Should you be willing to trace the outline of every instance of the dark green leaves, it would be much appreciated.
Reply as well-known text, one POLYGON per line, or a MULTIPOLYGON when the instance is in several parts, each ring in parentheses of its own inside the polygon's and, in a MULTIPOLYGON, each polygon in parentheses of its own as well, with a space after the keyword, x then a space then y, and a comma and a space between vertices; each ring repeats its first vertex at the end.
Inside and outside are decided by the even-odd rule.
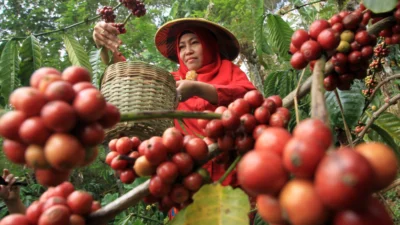
POLYGON ((100 54, 102 50, 103 49, 95 49, 90 52, 90 63, 93 70, 92 75, 92 83, 98 88, 100 88, 101 83, 101 79, 106 67, 106 66, 101 60, 100 54))
POLYGON ((90 74, 92 71, 91 65, 89 61, 89 58, 85 50, 75 38, 67 34, 64 34, 63 37, 64 43, 70 60, 72 64, 72 65, 85 67, 85 68, 89 70, 90 74))
MULTIPOLYGON (((361 92, 361 85, 355 83, 349 91, 342 91, 338 90, 339 96, 344 109, 344 114, 347 123, 350 128, 355 126, 363 112, 364 105, 365 103, 365 99, 361 92)), ((335 96, 334 92, 327 92, 325 96, 326 96, 327 109, 329 110, 330 120, 333 126, 337 127, 344 128, 343 121, 340 110, 338 102, 335 96)))
POLYGON ((16 41, 11 40, 7 42, 7 43, 3 50, 0 60, 0 92, 2 97, 4 98, 5 104, 8 104, 8 100, 10 93, 20 85, 20 81, 17 76, 18 76, 19 63, 17 45, 16 41))
POLYGON ((293 31, 289 24, 283 20, 280 16, 271 14, 268 14, 267 17, 267 27, 266 25, 267 30, 269 43, 275 53, 277 53, 279 56, 288 61, 290 58, 289 52, 288 54, 291 38, 293 31))
POLYGON ((22 46, 20 50, 20 54, 21 62, 19 76, 21 80, 21 85, 25 86, 29 85, 29 81, 30 77, 34 71, 40 68, 42 63, 42 59, 41 50, 39 42, 35 37, 31 35, 23 41, 22 46))

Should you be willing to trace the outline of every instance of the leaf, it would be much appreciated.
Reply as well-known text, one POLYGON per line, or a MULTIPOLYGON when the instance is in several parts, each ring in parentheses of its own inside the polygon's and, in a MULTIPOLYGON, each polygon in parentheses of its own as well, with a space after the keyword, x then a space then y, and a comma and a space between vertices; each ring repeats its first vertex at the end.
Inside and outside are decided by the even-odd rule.
POLYGON ((222 186, 219 184, 212 184, 208 185, 204 185, 193 197, 194 202, 186 208, 186 222, 191 225, 226 225, 249 224, 248 213, 250 209, 250 205, 248 197, 242 190, 238 188, 234 189, 229 186, 222 186))
POLYGON ((171 19, 172 17, 172 19, 176 18, 176 16, 178 12, 180 4, 179 1, 175 1, 172 5, 171 10, 169 15, 171 19))
POLYGON ((101 54, 102 48, 98 49, 95 49, 90 52, 90 63, 93 70, 92 73, 92 83, 96 88, 100 88, 101 84, 102 74, 103 76, 106 66, 102 61, 101 58, 101 54))
POLYGON ((85 50, 75 38, 67 34, 63 34, 63 40, 70 60, 72 64, 72 65, 85 67, 85 68, 89 70, 90 73, 92 73, 92 69, 91 65, 89 61, 89 58, 85 50))
POLYGON ((374 0, 364 0, 363 3, 365 7, 375 13, 383 13, 388 12, 394 9, 396 6, 398 2, 398 0, 378 0, 380 1, 374 0))
POLYGON ((22 44, 20 51, 21 64, 20 68, 19 77, 23 86, 28 86, 30 77, 34 71, 40 68, 42 63, 42 58, 40 45, 38 39, 37 39, 32 35, 31 35, 25 39, 22 44))
MULTIPOLYGON (((399 144, 400 146, 400 118, 397 116, 391 113, 387 112, 383 112, 374 122, 374 124, 378 126, 387 132, 389 136, 391 136, 398 146, 399 144)), ((366 113, 371 119, 372 115, 371 113, 367 111, 366 113)))
POLYGON ((279 94, 279 87, 282 75, 283 76, 288 76, 289 72, 287 71, 276 71, 271 73, 270 73, 265 80, 264 85, 264 96, 266 97, 279 94))
POLYGON ((178 213, 171 221, 166 224, 170 225, 187 225, 187 222, 186 224, 185 219, 187 207, 182 210, 178 212, 178 213))
MULTIPOLYGON (((354 127, 357 123, 359 119, 362 114, 365 103, 365 99, 361 92, 361 85, 355 82, 352 86, 350 90, 346 91, 342 91, 338 90, 338 94, 343 107, 344 112, 344 116, 349 127, 350 128, 354 127)), ((334 91, 325 93, 327 107, 330 116, 330 120, 333 126, 336 127, 344 128, 342 116, 340 110, 339 105, 334 92, 334 91)))
POLYGON ((20 84, 17 74, 18 74, 19 64, 18 57, 17 42, 12 40, 7 42, 0 59, 0 95, 4 98, 5 104, 9 104, 8 103, 9 96, 13 90, 17 88, 20 84))
POLYGON ((6 44, 8 43, 6 42, 1 42, 0 45, 0 57, 2 53, 6 44))
POLYGON ((264 21, 266 17, 264 14, 265 14, 264 1, 262 0, 257 0, 256 3, 255 8, 255 13, 254 17, 256 18, 255 33, 255 37, 256 49, 257 55, 261 56, 263 52, 263 48, 266 42, 264 35, 264 21))
POLYGON ((396 154, 398 159, 400 159, 400 154, 399 147, 395 142, 392 136, 383 129, 376 125, 372 124, 371 127, 375 132, 381 136, 385 143, 389 145, 394 151, 396 154))
POLYGON ((289 24, 283 20, 280 16, 271 14, 267 14, 267 28, 268 38, 270 45, 279 56, 285 60, 288 61, 291 57, 288 52, 289 52, 289 48, 293 31, 289 24))
POLYGON ((260 213, 257 213, 254 220, 254 225, 269 225, 269 223, 265 222, 261 217, 259 214, 260 213))

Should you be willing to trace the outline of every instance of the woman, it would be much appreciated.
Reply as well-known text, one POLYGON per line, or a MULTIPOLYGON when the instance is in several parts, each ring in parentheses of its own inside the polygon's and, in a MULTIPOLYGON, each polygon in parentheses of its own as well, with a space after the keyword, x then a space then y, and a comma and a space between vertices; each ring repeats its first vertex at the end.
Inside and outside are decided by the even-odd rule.
MULTIPOLYGON (((157 48, 163 56, 179 64, 179 69, 172 73, 176 81, 176 87, 180 103, 178 105, 177 110, 194 111, 214 110, 219 106, 227 106, 236 99, 243 97, 245 93, 255 88, 242 70, 231 62, 239 55, 239 43, 233 34, 226 29, 216 24, 204 19, 192 18, 184 18, 171 21, 160 27, 155 36, 155 43, 157 48)), ((119 31, 105 22, 99 22, 94 29, 93 37, 97 45, 106 47, 114 53, 114 62, 123 60, 118 51, 118 47, 122 43, 117 36, 119 31)), ((185 129, 182 129, 176 120, 174 125, 184 133, 204 135, 204 131, 198 127, 196 119, 184 119, 185 129)), ((211 177, 214 181, 219 179, 225 173, 225 167, 211 161, 204 166, 210 173, 211 177)), ((236 185, 235 176, 228 176, 223 185, 236 185)), ((103 61, 108 62, 108 57, 105 50, 102 55, 103 61)))

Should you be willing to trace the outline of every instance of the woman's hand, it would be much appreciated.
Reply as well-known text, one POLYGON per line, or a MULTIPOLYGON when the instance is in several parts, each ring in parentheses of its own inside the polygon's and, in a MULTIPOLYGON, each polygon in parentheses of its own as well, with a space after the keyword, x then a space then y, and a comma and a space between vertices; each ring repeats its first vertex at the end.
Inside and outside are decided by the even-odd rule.
POLYGON ((190 98, 196 96, 200 97, 206 100, 212 104, 217 104, 218 102, 218 95, 216 90, 214 86, 203 82, 197 81, 185 80, 181 80, 176 82, 176 88, 178 95, 178 100, 181 102, 185 101, 190 98))
POLYGON ((116 28, 110 24, 103 21, 98 23, 97 23, 94 28, 93 34, 93 38, 95 42, 98 47, 103 46, 110 50, 114 53, 114 52, 118 52, 118 49, 122 42, 118 37, 119 32, 117 28, 116 28))
POLYGON ((4 169, 3 172, 3 179, 9 184, 5 185, 0 185, 0 198, 4 200, 5 201, 12 202, 10 201, 15 201, 19 200, 19 187, 14 185, 13 185, 16 181, 16 179, 13 174, 9 174, 11 173, 6 169, 4 169))

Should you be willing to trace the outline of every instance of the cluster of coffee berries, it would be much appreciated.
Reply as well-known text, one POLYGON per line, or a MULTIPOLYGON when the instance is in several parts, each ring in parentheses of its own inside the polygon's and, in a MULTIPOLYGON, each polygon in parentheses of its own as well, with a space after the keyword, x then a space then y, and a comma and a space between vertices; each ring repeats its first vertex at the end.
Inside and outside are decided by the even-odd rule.
POLYGON ((112 127, 120 120, 119 110, 111 104, 106 102, 100 91, 92 85, 90 73, 84 67, 72 66, 65 69, 62 73, 56 69, 47 67, 40 68, 31 75, 29 87, 21 87, 13 91, 9 98, 9 104, 15 109, 6 113, 0 118, 0 135, 4 138, 3 145, 3 150, 7 158, 15 164, 25 164, 35 170, 35 174, 39 183, 46 186, 55 186, 68 179, 70 172, 73 168, 85 166, 91 163, 96 158, 98 151, 96 146, 103 142, 105 134, 103 129, 112 127))
POLYGON ((246 93, 243 98, 237 99, 226 107, 222 106, 216 108, 214 112, 222 114, 221 119, 206 120, 204 119, 198 119, 198 124, 200 128, 204 129, 205 136, 218 144, 218 148, 222 151, 221 156, 228 155, 231 151, 235 151, 239 154, 243 154, 252 149, 255 141, 263 130, 270 126, 277 127, 287 127, 290 117, 290 111, 286 108, 282 107, 282 99, 277 95, 264 98, 260 92, 256 90, 253 90, 246 93))
POLYGON ((293 55, 291 59, 291 64, 294 69, 304 69, 309 62, 312 70, 313 60, 319 59, 321 55, 325 53, 332 62, 334 69, 324 80, 324 86, 326 90, 331 91, 337 88, 344 90, 349 90, 353 79, 363 79, 367 74, 367 70, 369 65, 368 61, 373 57, 373 48, 376 44, 376 37, 368 33, 365 26, 371 18, 370 11, 363 12, 364 6, 361 4, 359 9, 353 12, 344 11, 334 15, 328 20, 318 20, 313 22, 309 28, 309 32, 302 30, 295 31, 291 40, 290 50, 293 55))
POLYGON ((328 152, 332 139, 331 131, 322 121, 314 119, 307 119, 300 122, 294 129, 292 134, 283 128, 271 127, 265 129, 255 142, 254 149, 245 154, 239 163, 237 169, 237 173, 239 184, 250 196, 256 196, 257 208, 259 214, 266 222, 274 224, 307 224, 311 225, 330 224, 336 225, 347 224, 377 224, 394 225, 384 205, 371 194, 390 185, 397 176, 398 162, 392 149, 381 143, 365 143, 358 145, 353 149, 344 147, 328 152))
POLYGON ((206 174, 202 169, 200 173, 196 169, 208 160, 208 147, 203 139, 189 135, 183 136, 178 129, 171 127, 164 131, 162 137, 155 136, 141 142, 137 137, 130 138, 126 137, 110 140, 109 145, 110 151, 106 157, 106 163, 110 165, 112 169, 116 170, 121 181, 125 183, 130 183, 134 181, 137 176, 141 177, 152 176, 149 186, 149 190, 151 195, 147 197, 147 203, 151 203, 158 202, 160 210, 167 211, 173 207, 182 208, 191 202, 191 196, 198 190, 204 182, 202 174, 206 174))
POLYGON ((364 129, 366 127, 363 125, 359 125, 354 128, 354 133, 357 134, 361 133, 364 129))
MULTIPOLYGON (((394 25, 388 28, 386 28, 380 31, 379 36, 381 36, 386 44, 389 45, 399 44, 400 42, 400 3, 398 3, 395 9, 391 12, 394 17, 395 18, 397 23, 394 25)), ((384 18, 382 17, 376 16, 372 16, 375 18, 372 21, 373 24, 384 18)))
POLYGON ((125 24, 123 23, 111 23, 112 26, 118 29, 118 30, 120 34, 124 34, 126 33, 125 24))
POLYGON ((139 0, 119 0, 123 5, 131 11, 131 13, 137 17, 140 17, 145 15, 146 13, 146 11, 144 3, 139 0))
POLYGON ((107 23, 113 23, 115 22, 116 14, 115 16, 114 11, 112 7, 108 6, 104 6, 103 8, 97 10, 98 12, 101 16, 103 20, 107 23))
POLYGON ((374 56, 377 57, 383 58, 384 57, 388 56, 390 51, 388 47, 387 49, 387 44, 383 42, 384 43, 379 43, 374 49, 374 56))
POLYGON ((368 89, 362 90, 363 95, 367 97, 371 95, 372 95, 374 90, 377 85, 377 83, 374 79, 374 76, 373 75, 367 76, 364 80, 365 84, 367 88, 368 89))
POLYGON ((101 208, 100 202, 94 201, 92 195, 84 191, 75 190, 74 186, 69 182, 65 182, 55 187, 51 187, 41 195, 40 199, 34 202, 29 206, 24 214, 12 214, 3 218, 0 222, 1 225, 39 225, 46 224, 69 225, 86 225, 85 217, 101 208))

